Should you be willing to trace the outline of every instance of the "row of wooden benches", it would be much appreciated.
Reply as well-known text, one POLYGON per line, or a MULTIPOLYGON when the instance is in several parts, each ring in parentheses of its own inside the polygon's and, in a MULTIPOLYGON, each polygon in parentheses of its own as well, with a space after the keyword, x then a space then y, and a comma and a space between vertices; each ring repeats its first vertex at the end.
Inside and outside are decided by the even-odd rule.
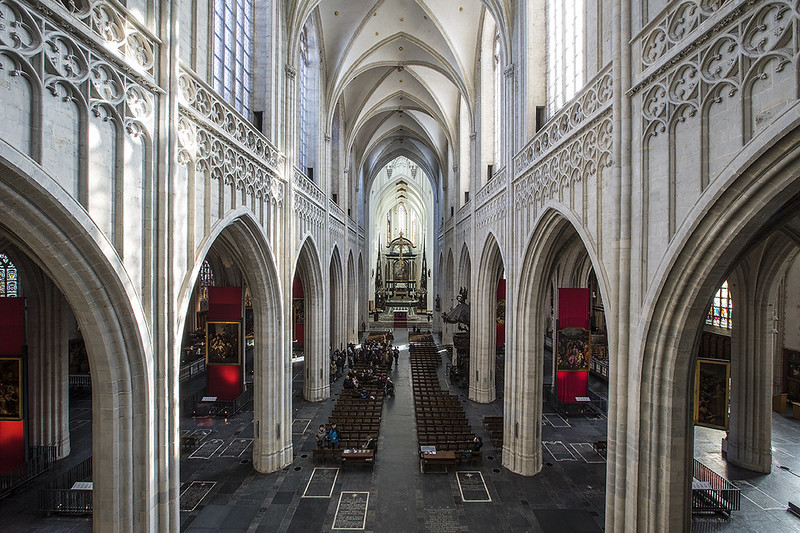
POLYGON ((420 446, 434 446, 437 451, 453 452, 452 456, 438 457, 422 454, 420 458, 423 471, 425 463, 433 461, 439 465, 446 466, 443 462, 462 460, 468 456, 470 460, 480 460, 480 455, 467 451, 474 436, 459 399, 440 387, 437 365, 441 360, 441 356, 434 345, 416 345, 411 348, 412 381, 419 442, 420 446))

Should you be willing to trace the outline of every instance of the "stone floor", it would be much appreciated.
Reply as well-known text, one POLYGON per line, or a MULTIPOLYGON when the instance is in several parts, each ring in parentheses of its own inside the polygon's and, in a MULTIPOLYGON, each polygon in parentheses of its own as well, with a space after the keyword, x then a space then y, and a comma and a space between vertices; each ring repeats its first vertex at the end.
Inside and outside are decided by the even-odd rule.
MULTIPOLYGON (((405 330, 395 330, 395 343, 402 346, 399 366, 391 373, 397 387, 396 397, 385 400, 379 442, 379 454, 373 470, 352 467, 344 470, 330 464, 313 464, 314 428, 326 422, 341 388, 341 380, 333 384, 331 401, 313 403, 302 400, 302 363, 295 363, 293 429, 295 459, 292 465, 272 474, 259 474, 252 469, 252 410, 226 420, 182 417, 181 432, 206 435, 198 448, 181 452, 181 530, 188 532, 223 531, 235 532, 256 531, 303 532, 332 530, 333 526, 362 526, 365 531, 399 532, 414 531, 449 532, 483 531, 577 532, 602 530, 605 493, 605 463, 591 451, 590 443, 606 438, 606 418, 576 417, 564 420, 545 405, 542 429, 545 465, 541 473, 530 478, 514 475, 501 467, 500 450, 493 448, 481 422, 483 416, 502 415, 502 400, 484 406, 464 399, 463 404, 474 432, 485 439, 482 466, 460 466, 454 471, 420 474, 405 330), (479 484, 483 480, 490 502, 465 502, 461 491, 468 495, 466 482, 479 484), (367 501, 366 515, 355 512, 349 502, 367 501)), ((699 428, 695 431, 695 455, 705 464, 742 487, 742 509, 730 518, 694 517, 693 531, 800 531, 800 520, 785 511, 787 499, 800 500, 800 422, 775 413, 773 417, 774 473, 762 476, 727 465, 721 456, 719 444, 724 432, 699 428)), ((86 395, 70 398, 73 454, 48 473, 0 502, 1 531, 90 532, 91 517, 43 517, 37 510, 37 490, 51 474, 62 472, 91 454, 90 398, 86 395)), ((182 386, 181 397, 189 397, 204 387, 205 375, 182 386)), ((604 394, 603 382, 593 382, 593 391, 604 394)), ((439 372, 447 387, 445 363, 439 372)), ((467 391, 451 388, 451 393, 465 395, 467 391)))

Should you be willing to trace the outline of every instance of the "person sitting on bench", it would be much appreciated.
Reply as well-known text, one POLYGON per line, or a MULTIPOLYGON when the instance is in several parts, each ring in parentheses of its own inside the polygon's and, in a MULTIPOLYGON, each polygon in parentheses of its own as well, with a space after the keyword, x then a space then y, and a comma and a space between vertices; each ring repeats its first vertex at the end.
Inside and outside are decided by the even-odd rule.
POLYGON ((319 429, 315 436, 318 448, 326 448, 327 432, 324 424, 319 426, 319 429))
POLYGON ((483 446, 482 437, 478 436, 476 436, 473 440, 471 446, 471 451, 475 452, 479 452, 483 446))
POLYGON ((375 449, 376 445, 374 438, 370 435, 369 437, 368 435, 367 441, 362 445, 362 449, 373 450, 375 449))

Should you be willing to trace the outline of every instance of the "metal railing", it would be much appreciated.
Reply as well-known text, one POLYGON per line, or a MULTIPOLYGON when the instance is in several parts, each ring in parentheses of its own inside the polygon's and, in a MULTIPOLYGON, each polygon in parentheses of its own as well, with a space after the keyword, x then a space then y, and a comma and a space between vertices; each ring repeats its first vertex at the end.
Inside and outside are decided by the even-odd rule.
POLYGON ((92 387, 91 376, 90 374, 69 374, 69 389, 72 390, 86 391, 90 391, 92 387))
POLYGON ((87 482, 91 480, 92 472, 92 458, 89 457, 46 486, 39 490, 39 510, 47 514, 55 513, 62 514, 91 514, 93 509, 92 500, 93 489, 81 490, 72 488, 76 482, 87 482))
POLYGON ((179 381, 184 382, 189 380, 202 373, 206 373, 206 368, 205 359, 201 358, 187 364, 181 367, 179 375, 179 381))
POLYGON ((607 411, 607 400, 596 393, 592 391, 587 391, 587 396, 590 400, 586 402, 572 403, 564 403, 559 400, 553 389, 553 384, 544 384, 543 391, 543 399, 548 404, 561 416, 584 415, 604 415, 607 411))
POLYGON ((6 472, 0 474, 0 499, 10 494, 13 490, 29 481, 52 467, 58 459, 60 449, 58 446, 33 446, 29 447, 28 458, 24 463, 6 472))
POLYGON ((740 489, 724 478, 694 458, 692 488, 692 513, 715 513, 720 512, 729 515, 733 511, 740 509, 740 489))

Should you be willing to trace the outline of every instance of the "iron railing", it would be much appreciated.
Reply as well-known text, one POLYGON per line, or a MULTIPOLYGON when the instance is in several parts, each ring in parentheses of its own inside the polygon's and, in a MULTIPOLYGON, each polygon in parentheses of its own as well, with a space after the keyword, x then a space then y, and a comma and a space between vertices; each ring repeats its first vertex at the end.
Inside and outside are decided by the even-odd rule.
POLYGON ((184 382, 189 380, 202 373, 206 372, 206 368, 205 359, 201 358, 191 362, 181 367, 179 375, 179 382, 184 382))
POLYGON ((0 474, 0 499, 8 495, 15 489, 52 467, 58 459, 60 450, 58 446, 34 446, 29 447, 28 458, 24 463, 4 473, 0 474))
POLYGON ((58 477, 44 488, 39 490, 39 509, 46 514, 56 513, 61 514, 74 514, 79 515, 92 513, 92 488, 80 489, 72 489, 76 482, 91 482, 92 472, 92 458, 90 457, 58 477))
POLYGON ((562 403, 554 392, 552 384, 544 384, 543 391, 543 399, 548 404, 561 416, 586 415, 605 415, 607 412, 607 400, 599 395, 592 391, 587 391, 588 401, 576 403, 562 403))
POLYGON ((91 374, 69 374, 69 390, 87 391, 91 391, 92 385, 91 378, 91 374))
POLYGON ((692 486, 692 513, 715 513, 720 512, 729 515, 733 511, 740 509, 740 489, 724 478, 694 458, 692 486))

